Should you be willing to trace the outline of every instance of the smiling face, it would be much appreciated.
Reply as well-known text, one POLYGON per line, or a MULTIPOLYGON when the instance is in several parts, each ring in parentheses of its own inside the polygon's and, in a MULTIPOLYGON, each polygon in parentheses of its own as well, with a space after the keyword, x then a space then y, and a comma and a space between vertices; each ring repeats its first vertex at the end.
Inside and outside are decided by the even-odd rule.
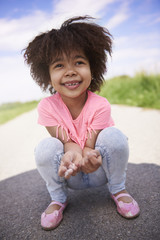
POLYGON ((78 51, 79 52, 75 52, 71 53, 69 57, 68 57, 64 54, 53 60, 53 62, 49 67, 49 71, 51 82, 51 84, 55 90, 59 93, 64 101, 86 95, 86 91, 88 88, 91 82, 91 73, 89 61, 83 53, 78 51))

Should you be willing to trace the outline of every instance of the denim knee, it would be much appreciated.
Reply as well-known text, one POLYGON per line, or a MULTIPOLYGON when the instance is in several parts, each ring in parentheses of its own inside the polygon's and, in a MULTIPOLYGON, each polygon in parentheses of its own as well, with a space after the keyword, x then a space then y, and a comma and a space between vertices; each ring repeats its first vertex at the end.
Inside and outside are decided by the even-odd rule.
POLYGON ((125 189, 125 183, 127 166, 129 154, 129 151, 127 137, 119 130, 114 127, 110 127, 103 130, 99 133, 96 143, 96 149, 98 149, 103 159, 102 166, 107 176, 108 181, 108 185, 109 191, 113 194, 125 189))
POLYGON ((63 151, 63 146, 62 142, 58 139, 53 137, 49 137, 44 139, 39 143, 35 149, 35 158, 37 166, 42 166, 46 164, 46 163, 52 159, 52 162, 54 159, 58 159, 60 165, 60 160, 58 156, 61 156, 64 150, 63 151), (58 158, 55 157, 57 156, 58 158))
POLYGON ((114 127, 110 127, 105 129, 103 129, 99 134, 96 143, 96 150, 97 148, 100 152, 103 159, 107 154, 111 155, 114 154, 118 155, 122 162, 124 159, 124 161, 128 160, 129 152, 128 142, 128 138, 118 129, 114 127))

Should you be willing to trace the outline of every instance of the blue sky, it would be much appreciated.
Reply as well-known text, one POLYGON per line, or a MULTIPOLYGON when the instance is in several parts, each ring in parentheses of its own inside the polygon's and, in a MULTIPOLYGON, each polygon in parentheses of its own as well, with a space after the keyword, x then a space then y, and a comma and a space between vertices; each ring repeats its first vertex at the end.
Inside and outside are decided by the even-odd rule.
POLYGON ((96 18, 96 22, 101 25, 108 28, 114 38, 113 55, 108 64, 108 71, 106 78, 119 75, 126 74, 131 76, 140 71, 145 71, 148 73, 160 73, 160 0, 80 0, 4 0, 0 0, 0 103, 16 101, 29 101, 35 99, 39 99, 45 96, 34 82, 30 76, 29 69, 24 63, 23 57, 20 51, 26 47, 29 41, 33 39, 35 35, 53 28, 58 28, 64 20, 70 17, 87 14, 96 18))

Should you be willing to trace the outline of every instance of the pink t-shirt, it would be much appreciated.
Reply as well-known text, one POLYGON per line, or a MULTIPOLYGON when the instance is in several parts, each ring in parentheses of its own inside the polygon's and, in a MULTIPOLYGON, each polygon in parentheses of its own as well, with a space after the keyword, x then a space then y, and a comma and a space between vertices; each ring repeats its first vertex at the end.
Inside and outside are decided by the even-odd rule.
POLYGON ((56 136, 58 139, 58 129, 61 128, 62 134, 64 129, 66 133, 69 140, 70 139, 79 144, 82 149, 84 148, 87 139, 88 133, 91 138, 91 132, 97 130, 103 129, 114 125, 114 122, 111 116, 111 109, 110 104, 107 99, 89 91, 88 92, 88 97, 86 102, 81 112, 77 118, 73 120, 70 112, 67 107, 64 103, 59 93, 57 93, 49 97, 47 97, 41 100, 38 106, 38 112, 39 114, 38 123, 44 126, 57 126, 57 132, 56 136))

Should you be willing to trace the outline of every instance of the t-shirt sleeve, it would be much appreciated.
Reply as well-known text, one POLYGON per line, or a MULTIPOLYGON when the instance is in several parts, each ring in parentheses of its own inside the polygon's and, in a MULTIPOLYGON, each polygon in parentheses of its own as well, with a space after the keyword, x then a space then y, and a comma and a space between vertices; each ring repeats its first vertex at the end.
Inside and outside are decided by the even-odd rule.
POLYGON ((114 122, 111 116, 111 106, 109 102, 108 103, 107 99, 104 99, 98 107, 93 118, 91 125, 90 125, 92 129, 96 130, 101 129, 103 129, 109 127, 114 126, 114 122))
POLYGON ((58 121, 57 116, 55 113, 54 109, 54 105, 53 107, 48 100, 44 98, 45 99, 42 99, 38 105, 38 109, 37 107, 38 113, 38 124, 45 126, 56 126, 58 125, 58 121))

